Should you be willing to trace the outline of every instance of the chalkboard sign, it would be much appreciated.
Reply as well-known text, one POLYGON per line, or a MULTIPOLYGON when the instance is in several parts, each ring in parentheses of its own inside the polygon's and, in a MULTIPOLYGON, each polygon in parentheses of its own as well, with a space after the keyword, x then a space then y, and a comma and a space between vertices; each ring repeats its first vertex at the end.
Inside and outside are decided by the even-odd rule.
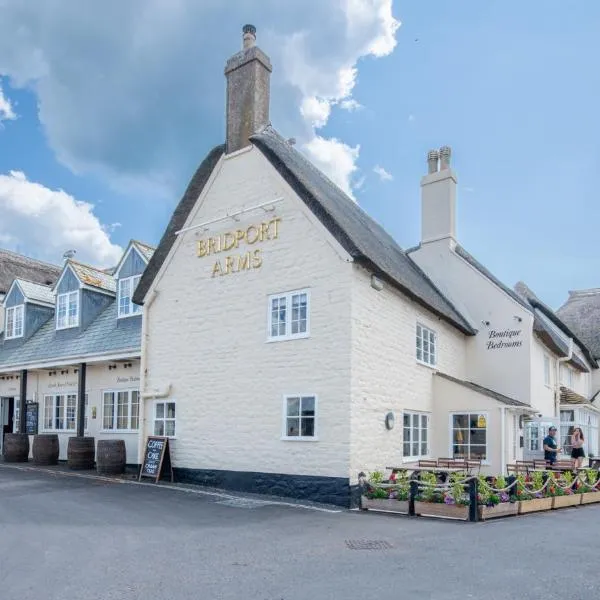
POLYGON ((26 433, 32 435, 37 435, 38 431, 38 419, 39 403, 35 402, 28 402, 26 405, 25 421, 26 433))
POLYGON ((173 475, 170 455, 169 440, 167 437, 160 437, 152 436, 147 439, 145 447, 144 458, 140 470, 139 481, 143 477, 155 478, 155 484, 165 475, 169 476, 171 481, 173 481, 173 475))

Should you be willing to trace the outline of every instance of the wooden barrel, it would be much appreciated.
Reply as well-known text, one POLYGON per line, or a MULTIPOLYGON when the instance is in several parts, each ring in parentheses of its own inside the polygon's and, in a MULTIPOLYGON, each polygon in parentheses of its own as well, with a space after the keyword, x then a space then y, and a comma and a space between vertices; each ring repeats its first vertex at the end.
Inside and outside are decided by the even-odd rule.
POLYGON ((119 474, 124 473, 126 462, 126 449, 124 440, 99 440, 96 455, 96 469, 99 474, 119 474))
POLYGON ((58 464, 59 450, 59 440, 57 434, 39 434, 34 436, 32 452, 34 465, 54 465, 58 464))
POLYGON ((69 437, 67 452, 67 463, 69 467, 74 470, 86 470, 94 468, 95 454, 95 437, 69 437))
POLYGON ((4 461, 13 463, 16 462, 27 462, 29 455, 29 435, 24 433, 6 433, 4 437, 3 450, 4 461))

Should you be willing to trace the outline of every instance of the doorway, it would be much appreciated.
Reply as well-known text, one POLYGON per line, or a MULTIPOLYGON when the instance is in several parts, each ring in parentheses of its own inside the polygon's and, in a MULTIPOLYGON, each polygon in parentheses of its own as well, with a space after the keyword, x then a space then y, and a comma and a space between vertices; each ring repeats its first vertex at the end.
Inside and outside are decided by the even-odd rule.
POLYGON ((1 427, 0 432, 0 456, 3 452, 4 446, 4 437, 6 433, 13 433, 14 422, 15 398, 4 397, 0 399, 0 423, 1 427))
POLYGON ((535 418, 526 422, 524 430, 524 443, 523 456, 524 460, 543 460, 544 456, 543 443, 544 438, 548 435, 549 427, 556 424, 556 418, 548 417, 543 417, 539 418, 535 418))

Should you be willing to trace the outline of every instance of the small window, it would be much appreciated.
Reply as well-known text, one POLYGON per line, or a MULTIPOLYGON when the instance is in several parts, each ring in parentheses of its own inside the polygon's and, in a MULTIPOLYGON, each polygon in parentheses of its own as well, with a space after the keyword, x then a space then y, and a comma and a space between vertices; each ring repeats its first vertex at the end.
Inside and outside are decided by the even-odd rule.
POLYGON ((546 355, 544 355, 544 383, 546 386, 550 386, 551 382, 550 367, 550 357, 546 355))
POLYGON ((79 292, 77 291, 57 295, 57 329, 63 329, 75 327, 79 324, 79 292))
POLYGON ((403 457, 408 460, 415 460, 429 456, 429 448, 428 444, 429 438, 429 415, 424 413, 410 412, 403 413, 403 457))
POLYGON ((416 331, 416 355, 417 361, 431 366, 435 366, 437 361, 437 344, 436 333, 432 330, 420 324, 417 324, 416 331))
POLYGON ((44 398, 44 429, 48 430, 65 431, 72 431, 76 429, 77 394, 62 394, 60 395, 46 395, 44 398))
POLYGON ((316 439, 316 396, 287 396, 284 400, 284 416, 285 420, 283 437, 286 439, 301 440, 312 440, 316 439))
POLYGON ((308 290, 303 290, 282 294, 269 296, 268 333, 268 338, 272 341, 278 341, 297 338, 308 337, 309 333, 309 294, 308 290))
POLYGON ((119 390, 117 391, 105 391, 103 394, 103 429, 107 431, 136 431, 139 427, 139 390, 119 390))
POLYGON ((141 278, 140 274, 136 276, 120 279, 118 285, 118 318, 133 316, 141 313, 142 307, 132 302, 133 295, 141 278))
POLYGON ((23 336, 24 324, 24 305, 20 305, 18 306, 10 307, 6 309, 5 339, 9 339, 18 338, 23 336))
POLYGON ((560 381, 561 385, 571 388, 573 387, 573 370, 569 367, 567 365, 561 364, 560 371, 560 381))
POLYGON ((176 403, 173 401, 169 401, 165 402, 156 402, 155 407, 154 430, 154 435, 158 436, 175 437, 176 431, 176 403))
POLYGON ((464 459, 476 459, 487 460, 488 455, 487 446, 487 415, 483 413, 466 413, 462 414, 451 414, 450 419, 451 431, 452 457, 464 459))

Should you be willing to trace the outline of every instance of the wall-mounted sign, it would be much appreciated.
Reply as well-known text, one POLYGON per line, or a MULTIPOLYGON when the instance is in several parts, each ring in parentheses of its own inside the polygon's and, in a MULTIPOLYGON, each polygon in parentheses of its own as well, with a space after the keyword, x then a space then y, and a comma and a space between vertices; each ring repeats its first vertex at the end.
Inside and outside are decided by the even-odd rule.
POLYGON ((48 389, 72 388, 77 388, 77 381, 67 381, 65 382, 53 382, 48 384, 48 389))
POLYGON ((197 256, 201 258, 216 255, 234 250, 243 250, 235 254, 230 254, 221 258, 217 258, 213 264, 212 271, 212 277, 226 275, 262 267, 262 257, 260 248, 251 249, 255 244, 278 239, 281 217, 276 217, 270 220, 251 225, 244 229, 239 229, 226 232, 213 237, 204 238, 197 241, 197 256))
POLYGON ((139 376, 134 376, 124 377, 118 376, 116 379, 116 383, 126 383, 137 382, 141 381, 139 376))
POLYGON ((523 343, 521 339, 522 333, 522 329, 515 330, 508 329, 500 331, 494 330, 489 331, 487 345, 487 349, 490 350, 521 347, 523 343))
POLYGON ((479 415, 478 418, 477 423, 477 427, 480 428, 486 428, 486 417, 483 415, 479 415))

